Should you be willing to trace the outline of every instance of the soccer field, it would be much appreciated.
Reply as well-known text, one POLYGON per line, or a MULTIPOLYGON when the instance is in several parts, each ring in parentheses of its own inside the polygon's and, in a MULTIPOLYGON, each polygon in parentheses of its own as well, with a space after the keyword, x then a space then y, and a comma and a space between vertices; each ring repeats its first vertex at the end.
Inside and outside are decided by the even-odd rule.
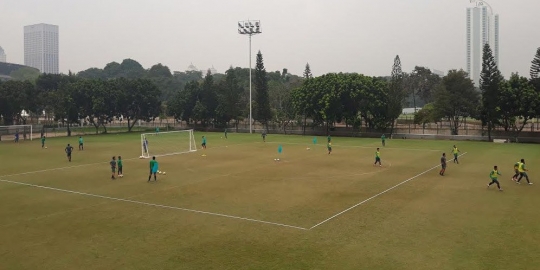
POLYGON ((141 158, 140 134, 85 136, 85 151, 74 150, 72 163, 68 163, 63 150, 67 143, 77 146, 77 137, 47 139, 48 149, 42 149, 39 140, 16 143, 3 141, 0 145, 0 269, 484 269, 540 269, 540 185, 538 167, 540 160, 540 145, 442 141, 388 140, 384 149, 377 139, 332 137, 333 151, 329 156, 326 150, 326 138, 319 137, 317 146, 312 144, 312 137, 269 135, 265 144, 259 135, 233 134, 223 140, 222 134, 197 132, 195 137, 198 144, 202 135, 208 137, 208 149, 186 154, 158 157, 160 168, 167 175, 158 175, 158 182, 147 182, 149 160, 141 158), (517 184, 510 180, 514 163, 522 158, 526 160, 533 185, 517 184), (108 161, 114 156, 121 155, 124 161, 124 177, 111 181, 108 161), (503 193, 494 187, 486 188, 493 165, 499 165, 503 193), (441 152, 447 152, 449 165, 444 178, 438 175, 441 152), (460 164, 451 163, 451 149, 455 142, 461 151, 460 164), (381 147, 382 168, 373 166, 376 147, 381 147), (277 151, 279 144, 284 148, 280 156, 277 151))

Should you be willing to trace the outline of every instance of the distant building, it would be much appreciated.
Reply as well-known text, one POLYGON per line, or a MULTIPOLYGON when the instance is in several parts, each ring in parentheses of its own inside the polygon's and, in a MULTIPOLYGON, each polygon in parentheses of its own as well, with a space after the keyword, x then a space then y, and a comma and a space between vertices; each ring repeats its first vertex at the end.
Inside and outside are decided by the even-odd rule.
POLYGON ((7 57, 2 47, 0 45, 0 62, 4 62, 3 63, 7 62, 7 57))
MULTIPOLYGON (((22 65, 15 64, 11 63, 8 63, 0 62, 0 80, 10 80, 11 78, 11 73, 17 70, 24 68, 29 69, 33 69, 33 68, 22 65)), ((39 70, 35 69, 36 72, 39 72, 39 70)))
POLYGON ((194 64, 192 62, 188 67, 186 71, 191 72, 195 71, 199 71, 196 66, 192 65, 194 64))
POLYGON ((59 74, 59 27, 55 25, 44 24, 28 25, 24 27, 24 65, 36 68, 43 73, 59 74))
POLYGON ((430 70, 432 71, 432 73, 440 77, 444 77, 445 76, 443 71, 438 70, 434 69, 430 70))
POLYGON ((482 0, 470 0, 477 6, 468 8, 466 12, 467 19, 466 26, 467 36, 466 40, 467 42, 466 55, 467 73, 476 86, 479 86, 480 75, 482 67, 483 46, 486 44, 490 45, 496 63, 500 69, 499 62, 499 14, 494 14, 490 5, 486 2, 482 0))

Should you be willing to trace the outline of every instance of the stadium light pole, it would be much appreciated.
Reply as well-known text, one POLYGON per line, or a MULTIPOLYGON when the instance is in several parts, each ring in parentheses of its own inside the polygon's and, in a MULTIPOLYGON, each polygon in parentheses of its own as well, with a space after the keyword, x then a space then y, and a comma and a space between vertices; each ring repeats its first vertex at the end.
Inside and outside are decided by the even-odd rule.
POLYGON ((249 20, 245 21, 238 21, 238 33, 242 35, 249 35, 249 107, 250 135, 253 131, 252 126, 253 119, 252 118, 252 68, 251 60, 252 62, 251 49, 251 37, 257 34, 261 34, 260 20, 249 20))

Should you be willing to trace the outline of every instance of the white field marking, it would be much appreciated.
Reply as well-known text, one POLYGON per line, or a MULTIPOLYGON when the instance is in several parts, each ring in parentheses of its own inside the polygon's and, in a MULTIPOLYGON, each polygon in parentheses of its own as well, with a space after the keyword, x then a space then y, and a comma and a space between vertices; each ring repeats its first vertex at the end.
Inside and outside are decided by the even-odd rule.
POLYGON ((284 224, 254 219, 211 212, 203 211, 172 206, 159 204, 149 203, 145 202, 126 199, 112 197, 94 194, 62 189, 45 186, 37 185, 14 181, 0 179, 0 182, 8 183, 39 188, 61 192, 69 193, 86 196, 116 201, 118 201, 136 204, 176 210, 216 216, 247 221, 272 225, 284 227, 292 228, 300 230, 309 230, 306 228, 284 224))
MULTIPOLYGON (((376 174, 381 173, 388 170, 392 165, 390 161, 385 161, 390 165, 383 167, 381 169, 377 171, 368 172, 352 174, 345 174, 347 173, 339 174, 332 174, 332 179, 339 178, 348 177, 352 177, 365 175, 376 174)), ((282 180, 293 180, 306 179, 321 178, 328 179, 328 177, 323 175, 318 175, 320 176, 316 176, 296 177, 286 178, 282 180)))
MULTIPOLYGON (((44 172, 60 170, 75 168, 80 167, 90 166, 102 164, 108 164, 108 162, 98 162, 94 163, 90 163, 71 166, 60 167, 33 171, 12 174, 6 175, 1 175, 0 177, 4 178, 14 176, 19 176, 23 175, 39 173, 44 172)), ((137 158, 133 158, 123 159, 124 161, 129 160, 134 160, 139 159, 138 156, 137 158)), ((211 149, 224 148, 229 146, 219 146, 218 147, 214 147, 211 149)), ((187 154, 197 152, 195 151, 190 151, 192 152, 179 153, 182 154, 187 154)), ((235 145, 243 145, 247 143, 243 143, 241 144, 232 144, 235 145)))
MULTIPOLYGON (((436 152, 440 152, 445 150, 428 149, 410 148, 385 147, 379 146, 379 148, 383 149, 398 150, 406 150, 417 151, 436 152)), ((342 145, 332 144, 333 147, 352 148, 366 148, 370 149, 375 148, 378 146, 373 146, 361 145, 357 146, 351 145, 342 145)), ((304 145, 308 146, 311 144, 306 143, 302 143, 272 142, 265 142, 268 144, 275 144, 296 145, 304 145)), ((314 146, 318 146, 325 147, 327 146, 318 144, 314 146)), ((263 142, 259 142, 257 143, 261 143, 263 142)))
MULTIPOLYGON (((364 200, 338 213, 324 220, 309 228, 309 230, 313 229, 339 216, 365 203, 398 187, 414 179, 427 173, 440 166, 442 166, 439 164, 422 172, 408 179, 403 181, 398 184, 391 187, 383 191, 364 200)), ((468 153, 466 152, 458 156, 460 157, 468 153)))

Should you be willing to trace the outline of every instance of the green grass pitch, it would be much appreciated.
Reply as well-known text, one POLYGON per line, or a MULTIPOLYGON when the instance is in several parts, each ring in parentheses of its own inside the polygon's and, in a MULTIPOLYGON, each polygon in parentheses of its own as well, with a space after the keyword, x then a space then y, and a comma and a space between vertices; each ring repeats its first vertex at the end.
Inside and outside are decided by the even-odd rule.
POLYGON ((77 137, 47 139, 48 149, 41 149, 39 140, 16 143, 4 141, 0 143, 0 269, 484 269, 538 269, 540 265, 540 190, 540 145, 439 141, 389 140, 381 152, 383 167, 373 167, 375 148, 380 146, 380 140, 372 139, 333 137, 333 154, 326 153, 326 138, 318 137, 319 145, 312 145, 312 137, 269 135, 265 144, 259 135, 230 133, 228 139, 221 138, 222 134, 198 132, 195 137, 208 136, 208 149, 186 154, 158 157, 161 171, 166 171, 168 175, 158 175, 158 182, 147 183, 148 160, 140 160, 140 134, 85 136, 85 151, 74 150, 72 163, 66 161, 64 147, 68 142, 76 147, 77 137), (534 185, 518 185, 511 181, 512 165, 520 158, 526 159, 534 185), (108 162, 113 154, 124 158, 124 178, 111 180, 108 162), (499 165, 503 192, 497 191, 496 187, 486 188, 493 165, 499 165), (444 178, 438 175, 441 152, 447 152, 449 165, 444 178), (462 153, 459 166, 451 162, 451 149, 455 142, 462 153), (277 145, 283 145, 283 153, 278 156, 277 145))

